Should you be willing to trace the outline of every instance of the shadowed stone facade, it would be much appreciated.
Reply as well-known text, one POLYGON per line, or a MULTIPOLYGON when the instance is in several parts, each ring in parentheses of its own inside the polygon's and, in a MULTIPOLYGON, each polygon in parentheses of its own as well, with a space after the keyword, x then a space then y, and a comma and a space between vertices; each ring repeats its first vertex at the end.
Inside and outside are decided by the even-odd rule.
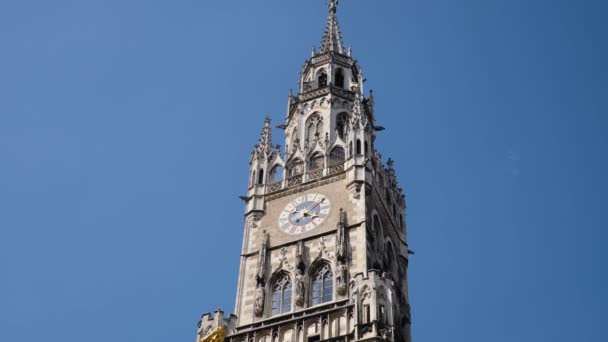
POLYGON ((314 51, 302 68, 298 95, 289 94, 285 123, 277 127, 285 131, 285 149, 273 145, 270 119, 266 119, 259 142, 251 155, 249 188, 244 199, 246 206, 240 269, 234 314, 226 318, 222 311, 204 315, 198 326, 197 341, 214 341, 220 338, 232 342, 380 341, 409 342, 411 320, 407 281, 408 257, 405 217, 405 196, 396 179, 392 159, 384 163, 374 144, 376 133, 383 128, 375 125, 374 96, 365 96, 362 69, 349 50, 345 52, 336 16, 337 0, 330 0, 328 19, 320 50, 314 51))

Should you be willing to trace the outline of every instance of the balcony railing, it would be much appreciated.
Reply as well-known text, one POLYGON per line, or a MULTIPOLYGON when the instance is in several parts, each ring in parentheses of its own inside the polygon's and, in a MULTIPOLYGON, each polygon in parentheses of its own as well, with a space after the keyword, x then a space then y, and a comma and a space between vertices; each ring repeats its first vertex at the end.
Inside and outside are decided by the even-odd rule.
POLYGON ((277 181, 268 185, 267 190, 267 192, 274 192, 279 190, 282 189, 282 180, 278 180, 280 181, 277 181))
POLYGON ((319 169, 317 170, 309 171, 308 174, 308 181, 318 179, 323 177, 323 169, 319 169))
POLYGON ((303 174, 299 174, 301 175, 296 175, 291 177, 287 179, 287 186, 298 185, 296 184, 301 184, 303 180, 303 174))
MULTIPOLYGON (((267 184, 266 188, 266 192, 269 193, 279 191, 285 188, 304 183, 304 174, 299 174, 294 176, 288 177, 284 183, 283 180, 276 180, 271 183, 267 184)), ((345 167, 344 162, 339 162, 330 164, 327 170, 327 176, 337 174, 344 171, 345 167)), ((324 177, 324 168, 319 168, 321 169, 310 170, 306 173, 307 181, 313 181, 324 177)))
POLYGON ((330 175, 338 173, 344 171, 344 162, 339 162, 341 163, 335 163, 329 166, 328 174, 330 175))

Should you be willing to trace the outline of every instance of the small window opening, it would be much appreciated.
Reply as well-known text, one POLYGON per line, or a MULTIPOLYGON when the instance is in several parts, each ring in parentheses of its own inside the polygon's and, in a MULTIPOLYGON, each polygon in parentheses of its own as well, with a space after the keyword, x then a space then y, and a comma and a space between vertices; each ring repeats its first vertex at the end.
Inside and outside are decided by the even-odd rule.
POLYGON ((361 141, 359 140, 357 140, 356 145, 356 153, 357 155, 361 155, 361 147, 362 149, 361 145, 361 141))
POLYGON ((386 323, 386 310, 384 305, 380 305, 379 308, 379 315, 378 320, 382 323, 386 323))
POLYGON ((259 185, 263 184, 264 180, 264 170, 262 169, 260 169, 258 176, 258 183, 259 185))
POLYGON ((365 304, 363 307, 363 323, 370 323, 371 321, 371 317, 370 306, 369 304, 365 304))
POLYGON ((343 88, 344 86, 344 73, 342 69, 337 69, 335 75, 335 85, 338 87, 343 88))
POLYGON ((321 88, 327 86, 327 79, 328 81, 327 74, 324 72, 326 71, 322 71, 318 78, 318 82, 319 88, 321 88))

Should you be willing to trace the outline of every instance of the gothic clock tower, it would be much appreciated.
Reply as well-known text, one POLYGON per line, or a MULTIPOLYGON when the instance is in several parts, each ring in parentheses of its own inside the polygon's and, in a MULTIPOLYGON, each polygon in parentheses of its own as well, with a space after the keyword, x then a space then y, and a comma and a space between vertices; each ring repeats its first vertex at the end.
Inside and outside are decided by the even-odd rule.
POLYGON ((218 341, 243 342, 376 341, 409 342, 411 321, 407 282, 408 254, 405 219, 405 197, 396 180, 393 163, 390 159, 384 164, 374 145, 376 132, 383 128, 375 125, 374 97, 364 93, 362 68, 343 45, 337 19, 337 0, 330 0, 328 18, 321 45, 304 64, 301 70, 298 95, 289 94, 285 122, 278 127, 285 130, 284 153, 272 141, 270 118, 266 119, 260 140, 251 154, 249 187, 247 193, 241 257, 235 308, 235 315, 225 316, 221 310, 203 316, 199 324, 196 342, 218 341))

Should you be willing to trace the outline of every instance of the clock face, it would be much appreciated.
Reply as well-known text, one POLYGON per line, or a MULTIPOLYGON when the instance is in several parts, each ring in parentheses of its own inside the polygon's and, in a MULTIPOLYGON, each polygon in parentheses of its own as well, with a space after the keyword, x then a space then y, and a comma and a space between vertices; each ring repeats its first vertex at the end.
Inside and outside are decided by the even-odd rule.
POLYGON ((281 230, 286 233, 293 234, 298 234, 308 232, 316 228, 323 223, 330 213, 331 205, 330 200, 324 195, 316 193, 310 193, 298 197, 287 204, 280 214, 278 223, 281 230))

